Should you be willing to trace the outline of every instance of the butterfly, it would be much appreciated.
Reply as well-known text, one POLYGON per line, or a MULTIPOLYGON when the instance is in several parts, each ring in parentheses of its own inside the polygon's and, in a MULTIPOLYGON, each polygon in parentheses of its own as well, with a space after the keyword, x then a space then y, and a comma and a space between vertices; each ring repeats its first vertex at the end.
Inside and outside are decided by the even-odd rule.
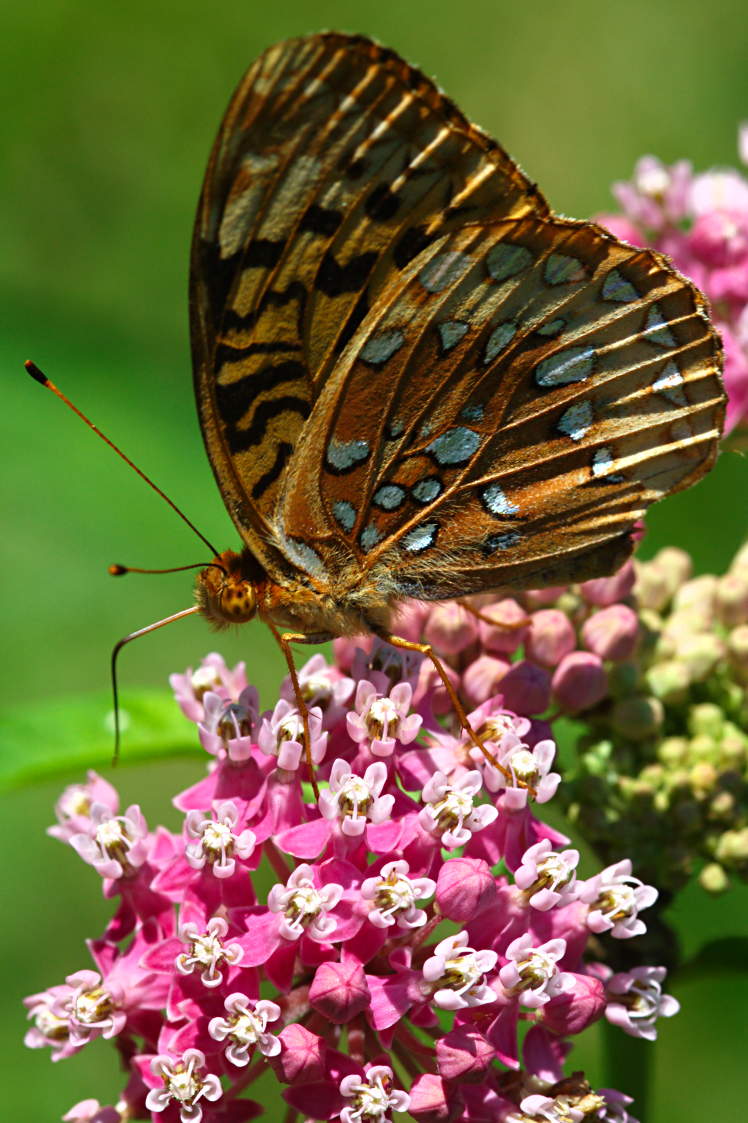
MULTIPOLYGON (((420 71, 366 37, 324 32, 270 47, 247 71, 230 102, 211 153, 198 206, 191 253, 190 312, 195 391, 203 437, 218 485, 244 547, 219 553, 198 575, 195 607, 218 628, 259 616, 270 626, 285 655, 309 747, 309 723, 289 645, 365 633, 431 657, 464 729, 485 754, 439 660, 429 647, 392 634, 392 618, 404 598, 436 601, 504 588, 520 589, 581 581, 614 571, 633 550, 632 529, 650 503, 699 479, 715 460, 725 409, 719 337, 710 325, 705 299, 661 254, 622 243, 596 224, 559 217, 501 147, 470 122, 420 71)), ((32 376, 68 399, 30 362, 32 376)))

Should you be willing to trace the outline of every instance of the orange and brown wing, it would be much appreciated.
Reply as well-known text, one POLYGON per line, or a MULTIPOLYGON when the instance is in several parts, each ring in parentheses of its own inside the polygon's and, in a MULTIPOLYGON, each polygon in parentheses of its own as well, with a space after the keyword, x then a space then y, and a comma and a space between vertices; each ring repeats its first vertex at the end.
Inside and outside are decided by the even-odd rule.
POLYGON ((411 595, 433 600, 505 586, 525 587, 577 580, 611 571, 631 551, 630 529, 651 502, 700 478, 715 458, 724 415, 720 346, 699 292, 656 253, 624 245, 593 224, 530 216, 518 220, 466 227, 432 242, 362 325, 313 410, 289 467, 279 526, 284 544, 303 539, 307 572, 334 556, 350 559, 338 595, 358 586, 379 589, 380 597, 411 595))
POLYGON ((196 395, 206 447, 227 508, 245 540, 270 570, 286 563, 270 546, 281 480, 312 409, 343 350, 371 308, 386 300, 412 261, 449 231, 472 224, 549 213, 546 203, 501 148, 470 124, 428 79, 393 53, 361 37, 322 33, 273 46, 250 68, 233 96, 212 151, 198 209, 192 249, 190 306, 196 395))

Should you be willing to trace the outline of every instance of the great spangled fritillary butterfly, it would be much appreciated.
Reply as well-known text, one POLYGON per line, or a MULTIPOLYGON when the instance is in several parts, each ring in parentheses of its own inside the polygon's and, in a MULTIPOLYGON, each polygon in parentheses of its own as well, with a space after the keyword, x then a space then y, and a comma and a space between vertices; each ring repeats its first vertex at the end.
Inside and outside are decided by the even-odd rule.
POLYGON ((715 459, 725 402, 720 376, 721 351, 701 294, 659 254, 623 244, 592 223, 559 218, 502 148, 466 120, 423 74, 367 38, 331 33, 286 41, 266 51, 249 69, 229 104, 209 161, 197 215, 192 251, 190 304, 196 392, 205 444, 225 502, 245 545, 240 555, 227 550, 197 581, 200 610, 218 626, 260 615, 274 628, 317 639, 369 631, 388 639, 392 609, 406 596, 432 601, 509 586, 520 588, 582 580, 612 571, 631 553, 631 528, 651 502, 700 478, 715 459))
POLYGON ((399 601, 410 596, 432 601, 505 587, 522 588, 578 581, 613 571, 632 551, 631 529, 650 503, 701 478, 715 458, 726 403, 720 377, 721 351, 701 294, 658 253, 625 245, 592 223, 559 218, 503 150, 462 115, 423 74, 367 38, 331 33, 286 41, 266 51, 250 68, 231 99, 208 163, 192 245, 190 307, 196 395, 205 444, 224 501, 245 545, 240 553, 225 551, 197 579, 198 608, 216 627, 261 616, 281 642, 309 732, 288 643, 370 632, 393 642, 389 622, 399 601))

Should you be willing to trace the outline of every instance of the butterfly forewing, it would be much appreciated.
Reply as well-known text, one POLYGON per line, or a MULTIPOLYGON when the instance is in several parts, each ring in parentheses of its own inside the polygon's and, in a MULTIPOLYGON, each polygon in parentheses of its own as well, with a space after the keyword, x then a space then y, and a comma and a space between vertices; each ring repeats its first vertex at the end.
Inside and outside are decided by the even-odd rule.
POLYGON ((558 219, 507 155, 466 119, 421 73, 365 38, 327 34, 286 42, 267 51, 248 72, 231 101, 209 162, 193 240, 191 299, 196 388, 205 442, 227 506, 246 543, 275 581, 309 580, 334 602, 383 603, 409 594, 434 599, 499 587, 549 584, 608 572, 631 551, 631 527, 649 503, 703 475, 715 455, 724 409, 719 346, 698 292, 658 255, 622 244, 592 224, 558 219))
POLYGON ((503 151, 473 126, 418 71, 368 40, 330 34, 291 41, 270 49, 252 67, 234 95, 212 153, 200 203, 193 244, 191 308, 197 397, 207 448, 229 510, 246 540, 270 568, 280 563, 267 547, 281 480, 304 423, 347 341, 372 307, 389 292, 409 263, 446 231, 468 222, 547 211, 547 205, 503 151))

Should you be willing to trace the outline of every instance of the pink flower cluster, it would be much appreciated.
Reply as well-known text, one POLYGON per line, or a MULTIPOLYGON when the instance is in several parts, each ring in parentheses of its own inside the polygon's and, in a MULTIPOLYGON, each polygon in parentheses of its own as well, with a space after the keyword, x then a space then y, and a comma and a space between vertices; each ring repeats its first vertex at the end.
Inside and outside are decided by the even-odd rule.
MULTIPOLYGON (((726 432, 748 421, 748 177, 732 167, 694 174, 690 162, 684 160, 668 166, 652 155, 639 159, 630 182, 615 183, 613 191, 625 215, 602 215, 599 220, 619 237, 636 245, 650 245, 669 255, 677 268, 699 286, 711 303, 714 322, 721 335, 725 352, 725 382, 728 394, 726 432)), ((742 163, 748 164, 748 123, 739 129, 739 152, 742 163)))
POLYGON ((318 653, 300 671, 301 691, 311 711, 312 752, 320 796, 311 794, 299 716, 288 680, 273 711, 262 714, 242 664, 230 671, 218 655, 209 655, 198 669, 171 678, 177 699, 209 756, 207 776, 173 801, 185 817, 181 834, 148 826, 136 805, 121 811, 114 788, 95 774, 62 795, 52 833, 92 866, 117 908, 102 937, 88 944, 94 965, 27 999, 30 1047, 48 1046, 55 1061, 71 1056, 99 1036, 115 1041, 128 1076, 116 1106, 84 1098, 64 1118, 73 1123, 118 1123, 139 1118, 171 1123, 240 1123, 263 1110, 246 1092, 269 1069, 281 1084, 288 1118, 380 1123, 406 1111, 420 1122, 632 1121, 624 1094, 607 1089, 595 1091, 579 1073, 565 1077, 563 1065, 572 1037, 603 1016, 629 1034, 651 1039, 658 1015, 674 1014, 678 1004, 662 991, 664 968, 639 968, 617 975, 589 955, 590 938, 630 939, 646 930, 640 913, 655 902, 657 891, 636 879, 625 857, 586 880, 577 875, 579 853, 532 811, 553 796, 559 781, 549 727, 515 711, 540 712, 551 698, 579 701, 576 664, 613 657, 632 642, 621 619, 607 621, 611 585, 582 629, 586 649, 578 651, 575 631, 562 613, 507 601, 482 606, 482 621, 456 605, 412 608, 402 623, 414 634, 423 631, 451 662, 461 691, 475 703, 470 718, 498 767, 483 756, 463 731, 451 732, 433 716, 444 704, 427 667, 376 641, 361 646, 338 640, 334 665, 318 653), (507 664, 519 641, 528 658, 507 664), (502 686, 503 698, 492 689, 498 667, 502 686))

